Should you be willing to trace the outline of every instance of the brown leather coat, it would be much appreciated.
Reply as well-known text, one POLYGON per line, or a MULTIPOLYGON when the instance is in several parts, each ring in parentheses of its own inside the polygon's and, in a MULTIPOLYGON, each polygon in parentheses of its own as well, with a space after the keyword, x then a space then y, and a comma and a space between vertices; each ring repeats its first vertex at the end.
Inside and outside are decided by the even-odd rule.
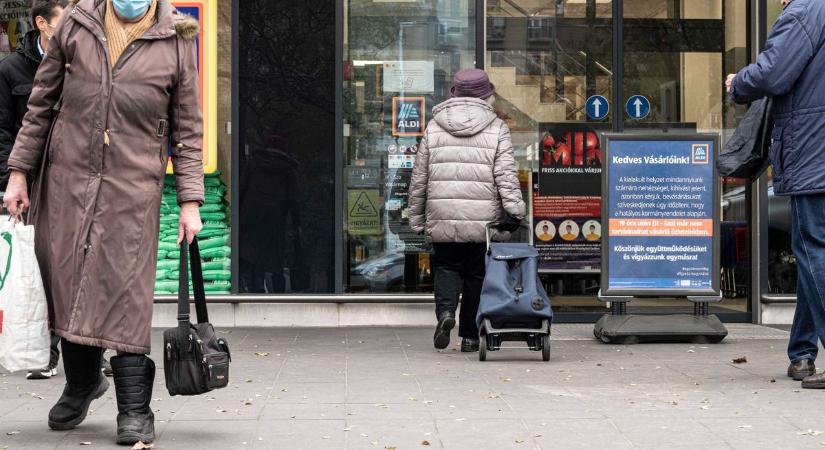
POLYGON ((74 0, 58 28, 37 74, 27 114, 7 165, 37 176, 32 195, 31 222, 35 225, 37 254, 44 278, 56 333, 72 342, 134 353, 149 353, 150 337, 161 197, 170 132, 179 202, 203 202, 202 133, 196 51, 197 22, 175 11, 169 0, 158 0, 157 21, 143 36, 129 45, 112 69, 104 31, 105 0, 74 0))

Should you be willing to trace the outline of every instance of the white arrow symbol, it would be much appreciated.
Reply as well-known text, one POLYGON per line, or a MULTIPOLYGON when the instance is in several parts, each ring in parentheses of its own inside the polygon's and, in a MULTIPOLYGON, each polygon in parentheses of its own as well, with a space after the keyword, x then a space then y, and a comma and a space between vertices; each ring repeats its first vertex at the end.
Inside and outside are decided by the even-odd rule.
POLYGON ((598 98, 595 98, 593 102, 595 114, 594 115, 595 118, 601 117, 600 111, 600 107, 603 103, 598 98))
POLYGON ((633 104, 636 108, 636 118, 640 118, 642 115, 641 111, 641 107, 643 104, 643 103, 638 97, 633 104))

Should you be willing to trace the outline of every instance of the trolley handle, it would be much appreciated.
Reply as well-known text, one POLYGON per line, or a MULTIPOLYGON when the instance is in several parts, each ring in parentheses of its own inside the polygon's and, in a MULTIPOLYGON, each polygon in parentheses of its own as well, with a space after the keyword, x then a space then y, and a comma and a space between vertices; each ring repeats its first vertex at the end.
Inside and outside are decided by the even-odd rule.
MULTIPOLYGON (((485 225, 486 245, 488 254, 490 251, 492 240, 492 231, 495 227, 497 229, 501 224, 501 222, 489 222, 485 225)), ((530 228, 522 221, 519 226, 520 230, 522 228, 526 229, 530 228)))

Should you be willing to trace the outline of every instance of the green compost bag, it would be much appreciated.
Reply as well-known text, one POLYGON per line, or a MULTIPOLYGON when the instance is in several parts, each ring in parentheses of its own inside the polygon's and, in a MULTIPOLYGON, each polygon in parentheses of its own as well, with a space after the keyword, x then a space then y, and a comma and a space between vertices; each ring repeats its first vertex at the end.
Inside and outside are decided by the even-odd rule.
POLYGON ((204 229, 224 229, 228 228, 226 223, 222 221, 208 220, 204 220, 203 225, 204 225, 204 229))
POLYGON ((204 200, 204 204, 221 204, 223 201, 223 195, 217 194, 205 193, 204 200))
POLYGON ((171 243, 167 241, 163 240, 168 238, 161 239, 159 243, 159 249, 167 252, 176 250, 179 251, 179 249, 176 243, 176 235, 175 237, 175 241, 171 242, 171 243))
POLYGON ((205 259, 220 258, 229 257, 231 254, 231 248, 227 246, 213 248, 201 250, 201 257, 205 259))
POLYGON ((159 269, 160 270, 156 270, 156 280, 163 280, 168 278, 168 272, 167 270, 159 269))
POLYGON ((214 237, 207 239, 199 240, 199 250, 205 250, 213 248, 225 246, 227 243, 227 237, 225 234, 222 236, 214 237))
POLYGON ((158 291, 177 292, 179 283, 178 280, 157 280, 155 286, 155 290, 158 291))
POLYGON ((212 187, 205 187, 205 194, 210 195, 215 195, 219 196, 223 198, 226 192, 226 187, 224 186, 216 186, 212 187))
POLYGON ((167 251, 163 250, 158 250, 157 258, 155 259, 159 260, 157 261, 165 259, 167 255, 167 251))
POLYGON ((176 224, 179 220, 179 216, 176 214, 168 214, 170 215, 165 215, 160 218, 160 223, 161 225, 165 225, 176 224))
POLYGON ((218 228, 205 228, 198 234, 199 239, 204 239, 204 240, 215 237, 225 237, 227 234, 227 230, 218 228))
POLYGON ((204 213, 201 213, 201 219, 205 221, 222 221, 226 219, 226 214, 223 212, 208 212, 204 213))
POLYGON ((157 261, 157 266, 158 270, 167 270, 165 271, 173 270, 179 267, 179 261, 171 259, 165 259, 157 261))
MULTIPOLYGON (((175 249, 173 250, 178 250, 177 241, 177 230, 174 234, 170 234, 161 238, 159 246, 161 244, 167 244, 167 245, 171 244, 174 248, 175 249)), ((170 248, 166 250, 168 251, 172 251, 173 249, 170 248)))
POLYGON ((227 270, 203 270, 203 277, 205 281, 227 281, 231 279, 231 272, 227 270))
POLYGON ((168 252, 167 257, 175 261, 175 262, 179 264, 180 253, 180 249, 176 249, 176 250, 168 252))
POLYGON ((213 203, 206 203, 200 207, 200 213, 219 212, 223 212, 225 207, 221 204, 213 203))
POLYGON ((202 262, 202 270, 206 271, 213 270, 231 270, 231 260, 228 258, 220 258, 214 260, 202 262))

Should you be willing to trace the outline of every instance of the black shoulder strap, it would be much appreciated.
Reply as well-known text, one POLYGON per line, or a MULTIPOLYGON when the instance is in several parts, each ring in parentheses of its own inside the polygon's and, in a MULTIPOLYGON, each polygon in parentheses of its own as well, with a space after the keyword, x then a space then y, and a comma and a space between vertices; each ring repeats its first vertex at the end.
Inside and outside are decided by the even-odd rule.
POLYGON ((189 294, 189 261, 191 261, 191 269, 195 304, 198 323, 205 323, 209 322, 204 286, 201 261, 197 238, 196 237, 188 247, 185 241, 181 244, 180 259, 180 269, 178 299, 178 314, 177 318, 180 323, 189 322, 190 317, 189 294))

